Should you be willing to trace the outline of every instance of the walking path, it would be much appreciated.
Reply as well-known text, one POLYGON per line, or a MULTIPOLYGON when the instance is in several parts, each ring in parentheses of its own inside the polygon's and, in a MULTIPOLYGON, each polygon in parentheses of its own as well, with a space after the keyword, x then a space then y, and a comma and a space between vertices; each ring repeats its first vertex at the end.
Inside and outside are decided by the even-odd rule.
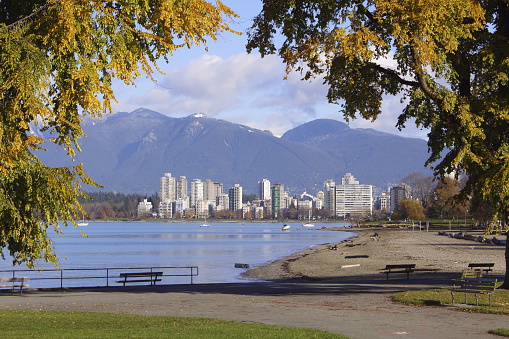
POLYGON ((392 338, 404 335, 422 338, 450 338, 467 339, 496 337, 488 334, 488 330, 508 326, 508 316, 460 312, 447 307, 415 307, 393 303, 390 299, 391 294, 408 289, 432 287, 428 281, 406 280, 389 281, 382 280, 369 283, 264 283, 189 285, 169 285, 119 288, 77 289, 62 291, 40 291, 24 293, 23 296, 13 295, 0 295, 0 309, 62 310, 126 313, 147 315, 184 316, 218 318, 234 321, 319 329, 345 335, 351 338, 392 338))

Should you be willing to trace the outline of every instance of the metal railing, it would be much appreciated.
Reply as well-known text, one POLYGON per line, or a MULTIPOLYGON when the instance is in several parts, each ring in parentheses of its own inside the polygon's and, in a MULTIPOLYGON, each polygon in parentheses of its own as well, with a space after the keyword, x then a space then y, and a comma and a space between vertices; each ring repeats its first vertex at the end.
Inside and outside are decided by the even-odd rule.
POLYGON ((13 277, 30 277, 31 287, 50 288, 87 287, 106 287, 113 286, 112 283, 121 284, 118 280, 121 273, 141 271, 146 272, 152 272, 156 270, 163 273, 161 277, 190 277, 190 284, 193 284, 193 277, 198 276, 198 266, 164 266, 162 267, 120 267, 98 268, 55 269, 50 269, 32 270, 28 269, 16 270, 0 270, 0 276, 8 274, 13 277), (89 284, 82 284, 77 285, 69 284, 66 282, 75 281, 84 281, 85 279, 89 284), (43 283, 37 287, 37 281, 46 281, 50 282, 49 284, 43 283), (59 286, 50 283, 54 281, 59 281, 59 286))

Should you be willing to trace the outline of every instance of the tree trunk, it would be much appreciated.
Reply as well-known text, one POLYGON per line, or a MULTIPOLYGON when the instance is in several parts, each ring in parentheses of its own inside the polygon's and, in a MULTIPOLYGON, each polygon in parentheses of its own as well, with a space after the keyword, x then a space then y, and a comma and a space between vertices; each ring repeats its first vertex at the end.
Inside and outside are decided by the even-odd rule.
POLYGON ((504 283, 498 288, 503 289, 509 290, 509 230, 506 230, 506 238, 505 257, 505 265, 506 263, 504 283))

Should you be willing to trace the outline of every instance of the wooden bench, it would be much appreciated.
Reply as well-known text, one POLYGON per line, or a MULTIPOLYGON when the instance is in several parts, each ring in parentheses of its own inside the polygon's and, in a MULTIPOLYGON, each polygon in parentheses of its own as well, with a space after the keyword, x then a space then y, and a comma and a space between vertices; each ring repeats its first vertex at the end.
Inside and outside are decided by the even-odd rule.
POLYGON ((489 294, 489 306, 492 306, 492 298, 491 296, 495 289, 497 280, 489 278, 465 278, 461 283, 460 288, 454 288, 450 289, 451 296, 452 300, 452 305, 454 305, 454 292, 460 292, 464 293, 465 303, 467 305, 467 293, 471 293, 475 295, 476 301, 476 306, 479 306, 479 301, 478 294, 489 294))
POLYGON ((493 270, 494 264, 495 263, 470 263, 469 262, 468 267, 474 269, 478 268, 482 269, 485 273, 486 276, 488 276, 488 272, 490 272, 493 270))
POLYGON ((150 282, 150 285, 156 285, 156 281, 161 281, 161 278, 160 278, 163 274, 163 272, 131 272, 127 273, 120 273, 119 278, 123 278, 123 280, 116 281, 119 283, 122 283, 124 287, 127 283, 150 282))
POLYGON ((413 272, 414 272, 415 264, 392 264, 390 265, 386 265, 385 270, 384 268, 382 272, 380 272, 386 274, 388 281, 389 275, 389 274, 398 273, 406 273, 407 277, 408 280, 409 278, 409 274, 413 272))
POLYGON ((27 282, 31 279, 28 277, 16 277, 2 278, 4 277, 0 278, 0 283, 9 283, 11 284, 1 285, 0 284, 0 288, 5 289, 10 289, 12 290, 19 289, 20 296, 22 293, 22 288, 30 286, 25 282, 27 282))

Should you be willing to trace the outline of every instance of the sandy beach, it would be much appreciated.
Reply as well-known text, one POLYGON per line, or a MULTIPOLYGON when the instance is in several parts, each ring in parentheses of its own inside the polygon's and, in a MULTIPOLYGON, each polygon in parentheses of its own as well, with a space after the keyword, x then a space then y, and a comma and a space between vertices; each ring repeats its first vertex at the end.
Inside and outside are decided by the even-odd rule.
MULTIPOLYGON (((416 263, 416 269, 415 276, 421 278, 442 277, 455 277, 471 263, 494 263, 493 275, 503 274, 505 266, 504 247, 462 239, 457 239, 441 235, 435 230, 428 232, 410 228, 396 229, 371 228, 369 229, 347 229, 356 235, 341 243, 322 245, 311 248, 246 272, 244 276, 269 281, 295 280, 322 281, 344 281, 381 279, 380 270, 388 264, 399 264, 416 263), (372 237, 377 232, 378 238, 372 237)), ((472 234, 482 235, 481 230, 472 234)))

